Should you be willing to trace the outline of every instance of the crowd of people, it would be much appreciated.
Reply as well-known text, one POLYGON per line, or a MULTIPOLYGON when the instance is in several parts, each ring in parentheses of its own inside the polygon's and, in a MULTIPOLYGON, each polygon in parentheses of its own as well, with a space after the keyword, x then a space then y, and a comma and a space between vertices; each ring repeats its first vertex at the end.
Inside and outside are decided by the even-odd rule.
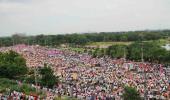
POLYGON ((9 92, 11 91, 8 92, 10 93, 3 95, 5 94, 0 94, 0 100, 40 100, 38 96, 33 95, 29 94, 31 95, 27 95, 22 92, 14 91, 9 92))
POLYGON ((60 83, 54 87, 51 91, 51 96, 56 94, 59 96, 65 95, 69 96, 74 97, 81 100, 121 100, 124 92, 124 87, 127 86, 135 87, 140 94, 141 97, 144 97, 145 91, 147 94, 147 98, 153 98, 165 100, 169 97, 169 83, 168 76, 164 67, 160 64, 155 64, 147 62, 138 62, 130 61, 123 59, 112 59, 108 57, 93 58, 92 56, 86 53, 81 54, 65 49, 64 50, 39 46, 15 45, 17 46, 6 47, 0 48, 0 51, 3 52, 13 50, 20 54, 26 59, 26 63, 29 68, 43 67, 45 63, 46 64, 51 67, 54 71, 56 76, 59 76, 60 83))

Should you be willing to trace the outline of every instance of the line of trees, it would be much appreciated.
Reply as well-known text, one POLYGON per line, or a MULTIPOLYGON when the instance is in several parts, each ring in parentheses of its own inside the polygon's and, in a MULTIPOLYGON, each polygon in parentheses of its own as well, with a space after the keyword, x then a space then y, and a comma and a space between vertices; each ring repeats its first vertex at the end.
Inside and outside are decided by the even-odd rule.
POLYGON ((101 57, 105 55, 106 55, 113 58, 122 58, 126 57, 126 59, 131 60, 137 61, 141 61, 141 57, 142 49, 143 47, 143 52, 144 60, 149 62, 162 63, 170 63, 170 51, 167 51, 167 50, 163 48, 159 45, 154 42, 142 42, 144 43, 139 42, 135 42, 129 45, 119 45, 121 44, 113 45, 111 46, 106 49, 101 48, 97 48, 92 52, 91 52, 94 58, 95 57, 101 57))
POLYGON ((72 44, 83 45, 89 42, 103 42, 120 41, 130 41, 151 40, 155 40, 159 39, 166 38, 169 36, 170 36, 170 30, 163 30, 161 31, 138 31, 120 32, 107 32, 93 33, 75 34, 77 33, 72 34, 58 35, 43 35, 31 36, 27 36, 23 34, 15 34, 11 37, 1 37, 0 40, 0 46, 10 46, 15 44, 19 44, 23 43, 32 45, 33 44, 45 45, 49 45, 53 46, 66 43, 72 44))

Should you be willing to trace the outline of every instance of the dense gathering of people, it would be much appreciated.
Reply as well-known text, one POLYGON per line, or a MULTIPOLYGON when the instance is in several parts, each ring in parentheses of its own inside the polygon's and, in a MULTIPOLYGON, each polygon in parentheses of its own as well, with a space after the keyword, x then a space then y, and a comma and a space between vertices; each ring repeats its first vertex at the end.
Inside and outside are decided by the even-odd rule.
POLYGON ((8 92, 10 93, 5 95, 4 94, 0 94, 0 100, 37 100, 40 98, 37 96, 29 94, 31 95, 27 95, 22 92, 14 91, 13 91, 12 92, 8 92))
MULTIPOLYGON (((32 46, 22 45, 15 45, 17 46, 5 47, 0 48, 0 52, 5 52, 10 50, 14 50, 20 54, 26 59, 26 63, 29 68, 43 67, 45 63, 46 64, 51 67, 54 71, 56 76, 59 76, 60 82, 52 89, 48 89, 50 94, 49 95, 52 100, 56 95, 60 96, 65 95, 69 96, 74 97, 81 100, 121 100, 124 90, 124 86, 128 86, 135 87, 140 94, 141 97, 144 97, 145 89, 147 93, 147 98, 153 98, 157 99, 166 100, 169 96, 169 83, 168 76, 165 69, 162 64, 155 64, 147 62, 137 62, 131 61, 124 59, 113 59, 105 56, 98 58, 94 58, 90 55, 86 53, 81 54, 65 49, 64 50, 53 48, 44 47, 36 45, 32 46)), ((9 95, 14 97, 19 95, 20 98, 24 95, 15 91, 9 95)), ((31 100, 33 99, 28 99, 31 100)))

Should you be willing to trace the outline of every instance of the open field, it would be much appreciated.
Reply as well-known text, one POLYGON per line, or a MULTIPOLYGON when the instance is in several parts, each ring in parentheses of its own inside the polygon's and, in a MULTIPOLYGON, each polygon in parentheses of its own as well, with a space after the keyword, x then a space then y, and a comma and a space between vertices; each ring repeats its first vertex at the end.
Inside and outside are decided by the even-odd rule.
POLYGON ((133 42, 94 42, 86 44, 89 45, 112 45, 121 44, 128 45, 132 43, 133 42))
POLYGON ((129 45, 133 42, 91 42, 93 43, 89 43, 85 46, 88 47, 90 47, 99 48, 97 47, 102 48, 106 48, 112 45, 121 45, 119 44, 125 45, 129 45))
MULTIPOLYGON (((86 44, 86 47, 93 47, 106 48, 112 45, 129 45, 133 43, 134 42, 125 42, 121 41, 123 42, 94 42, 86 44)), ((158 40, 143 41, 146 42, 154 42, 162 46, 168 43, 170 43, 170 40, 168 39, 160 39, 158 40)))
POLYGON ((163 45, 170 43, 170 40, 168 39, 158 39, 160 40, 156 40, 155 42, 162 46, 163 45))

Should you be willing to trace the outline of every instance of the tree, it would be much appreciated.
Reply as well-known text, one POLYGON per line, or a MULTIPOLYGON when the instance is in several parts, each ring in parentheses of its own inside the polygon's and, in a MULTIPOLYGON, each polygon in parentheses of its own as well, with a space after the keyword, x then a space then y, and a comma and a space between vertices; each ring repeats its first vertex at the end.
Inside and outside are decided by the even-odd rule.
POLYGON ((127 85, 124 89, 123 98, 125 100, 141 100, 141 98, 138 92, 135 88, 131 87, 127 87, 127 85))
POLYGON ((141 58, 141 44, 137 42, 134 43, 128 46, 128 56, 127 54, 128 59, 133 60, 140 60, 141 58))
POLYGON ((10 46, 14 44, 18 44, 22 43, 31 44, 48 45, 50 44, 54 46, 57 44, 58 45, 67 43, 71 43, 76 44, 83 45, 89 42, 101 42, 118 41, 132 41, 149 40, 153 40, 164 39, 168 37, 170 37, 170 30, 159 30, 155 31, 138 31, 120 32, 106 32, 94 33, 78 34, 74 34, 56 35, 43 35, 43 34, 36 36, 27 36, 24 34, 15 34, 11 37, 4 37, 0 38, 0 46, 10 46), (142 33, 142 37, 141 35, 142 33))
POLYGON ((49 88, 53 88, 53 86, 57 84, 58 80, 58 78, 53 74, 53 70, 49 67, 46 66, 44 67, 41 69, 40 68, 40 73, 42 77, 41 79, 41 83, 44 87, 45 86, 49 88))
POLYGON ((126 45, 117 45, 119 44, 110 46, 107 50, 107 54, 111 56, 113 58, 123 58, 124 57, 124 53, 125 53, 128 51, 124 48, 126 48, 126 45))
POLYGON ((23 43, 25 43, 25 40, 26 34, 22 33, 17 33, 12 35, 12 39, 13 45, 23 43))
POLYGON ((6 53, 0 53, 0 76, 2 77, 9 78, 14 79, 12 78, 17 78, 17 77, 25 75, 27 72, 26 62, 25 59, 15 52, 14 51, 10 51, 6 53))
MULTIPOLYGON (((156 62, 163 63, 161 62, 166 62, 169 60, 165 60, 168 58, 168 51, 167 51, 159 45, 153 42, 143 42, 143 48, 144 60, 147 61, 152 62, 156 62)), ((141 53, 142 43, 140 42, 135 42, 128 46, 128 59, 133 60, 140 61, 141 59, 141 53)))
POLYGON ((165 57, 162 59, 164 63, 165 63, 170 65, 170 51, 167 51, 165 57))
POLYGON ((122 35, 124 36, 121 36, 120 41, 127 41, 127 39, 128 39, 126 35, 122 35))

